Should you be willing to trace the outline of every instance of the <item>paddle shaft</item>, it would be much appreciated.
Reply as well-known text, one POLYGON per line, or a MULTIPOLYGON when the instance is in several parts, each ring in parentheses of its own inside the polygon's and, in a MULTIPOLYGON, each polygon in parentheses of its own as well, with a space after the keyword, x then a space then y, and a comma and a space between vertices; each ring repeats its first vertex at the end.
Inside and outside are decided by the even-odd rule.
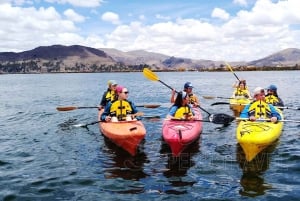
MULTIPOLYGON (((300 120, 289 120, 285 119, 283 120, 278 120, 278 122, 287 122, 300 123, 300 120)), ((255 121, 270 122, 270 119, 256 119, 255 121)), ((236 120, 249 120, 249 118, 241 118, 237 117, 236 120)))
MULTIPOLYGON (((60 106, 56 108, 59 111, 69 111, 79 109, 86 109, 97 108, 97 109, 100 107, 96 106, 84 106, 80 107, 74 106, 60 106)), ((148 104, 150 105, 136 105, 136 107, 154 108, 160 107, 160 105, 154 105, 148 104)))
POLYGON ((240 82, 240 80, 237 75, 236 75, 231 67, 227 62, 226 64, 227 66, 234 75, 239 82, 240 82))

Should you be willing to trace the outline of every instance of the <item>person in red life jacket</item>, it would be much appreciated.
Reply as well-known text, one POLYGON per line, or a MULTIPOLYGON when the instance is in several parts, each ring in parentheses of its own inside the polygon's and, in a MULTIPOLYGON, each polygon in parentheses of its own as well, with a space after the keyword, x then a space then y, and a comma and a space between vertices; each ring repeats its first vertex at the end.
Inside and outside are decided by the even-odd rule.
POLYGON ((279 120, 281 120, 281 117, 279 113, 273 105, 265 102, 265 93, 263 88, 259 87, 256 87, 253 92, 255 100, 249 104, 245 106, 243 110, 240 115, 240 118, 247 118, 251 121, 256 121, 256 119, 270 119, 272 123, 273 122, 275 123, 279 120))
MULTIPOLYGON (((193 93, 193 88, 194 88, 191 82, 187 82, 184 84, 184 88, 183 91, 187 93, 189 97, 189 104, 193 105, 195 107, 200 106, 200 102, 198 97, 193 93)), ((175 103, 175 96, 176 92, 173 88, 171 97, 170 101, 171 103, 175 103)))
POLYGON ((239 82, 234 84, 233 87, 234 89, 235 87, 235 89, 232 96, 234 98, 244 98, 251 99, 251 97, 250 93, 246 84, 246 80, 242 79, 239 82))
POLYGON ((267 93, 265 97, 266 102, 273 105, 274 106, 278 106, 283 107, 284 105, 284 104, 281 98, 278 96, 277 89, 276 85, 271 84, 267 89, 267 93))
POLYGON ((113 101, 117 99, 116 89, 117 87, 117 82, 114 80, 110 80, 107 82, 108 86, 107 90, 103 93, 100 103, 99 107, 98 108, 99 112, 98 113, 98 121, 100 121, 101 115, 103 112, 105 107, 108 103, 113 101))
POLYGON ((128 100, 129 91, 125 87, 118 85, 116 89, 117 97, 119 97, 115 100, 108 103, 105 108, 104 111, 101 116, 101 121, 107 121, 105 122, 114 121, 129 121, 128 117, 134 117, 129 120, 136 120, 134 119, 140 120, 140 117, 135 117, 134 114, 138 113, 138 111, 135 105, 132 101, 128 100))
POLYGON ((168 114, 167 114, 166 118, 170 119, 174 118, 179 119, 185 119, 189 120, 194 119, 194 114, 195 114, 192 108, 189 104, 189 97, 188 93, 184 92, 179 92, 176 97, 175 102, 171 107, 168 114))

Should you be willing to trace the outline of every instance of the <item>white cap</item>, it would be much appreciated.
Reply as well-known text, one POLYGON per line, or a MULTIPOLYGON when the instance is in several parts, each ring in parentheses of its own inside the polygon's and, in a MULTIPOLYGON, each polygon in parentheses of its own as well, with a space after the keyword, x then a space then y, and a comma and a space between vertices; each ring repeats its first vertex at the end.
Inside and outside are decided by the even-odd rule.
POLYGON ((261 87, 257 87, 253 90, 253 94, 254 96, 260 94, 261 94, 262 90, 263 91, 265 90, 261 87))

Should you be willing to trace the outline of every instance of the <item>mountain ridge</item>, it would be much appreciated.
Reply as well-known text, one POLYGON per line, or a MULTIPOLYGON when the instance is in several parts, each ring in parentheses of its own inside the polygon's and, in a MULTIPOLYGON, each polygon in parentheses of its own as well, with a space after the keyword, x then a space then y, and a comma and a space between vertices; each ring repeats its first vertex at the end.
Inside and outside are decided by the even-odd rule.
MULTIPOLYGON (((33 49, 17 53, 13 52, 0 52, 0 73, 40 73, 63 72, 98 72, 121 71, 141 71, 145 66, 153 68, 155 70, 191 70, 220 69, 224 68, 225 61, 217 61, 201 59, 193 59, 181 57, 175 57, 154 52, 150 52, 143 50, 137 50, 125 52, 111 48, 94 48, 77 45, 66 46, 62 45, 54 45, 50 46, 40 46, 33 49)), ((294 48, 288 48, 272 54, 263 58, 247 62, 243 61, 239 62, 227 62, 234 66, 241 66, 245 67, 249 66, 253 66, 262 68, 266 66, 271 67, 296 66, 300 65, 300 49, 294 48)))

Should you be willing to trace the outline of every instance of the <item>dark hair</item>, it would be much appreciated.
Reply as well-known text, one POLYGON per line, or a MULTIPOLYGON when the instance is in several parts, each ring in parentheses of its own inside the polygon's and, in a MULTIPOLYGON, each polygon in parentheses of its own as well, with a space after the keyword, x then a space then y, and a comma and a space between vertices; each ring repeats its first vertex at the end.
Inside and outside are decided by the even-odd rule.
POLYGON ((178 93, 177 95, 174 103, 173 106, 181 107, 183 103, 183 99, 187 97, 189 95, 185 92, 181 92, 183 91, 179 92, 178 93), (184 98, 183 96, 184 93, 184 98))

